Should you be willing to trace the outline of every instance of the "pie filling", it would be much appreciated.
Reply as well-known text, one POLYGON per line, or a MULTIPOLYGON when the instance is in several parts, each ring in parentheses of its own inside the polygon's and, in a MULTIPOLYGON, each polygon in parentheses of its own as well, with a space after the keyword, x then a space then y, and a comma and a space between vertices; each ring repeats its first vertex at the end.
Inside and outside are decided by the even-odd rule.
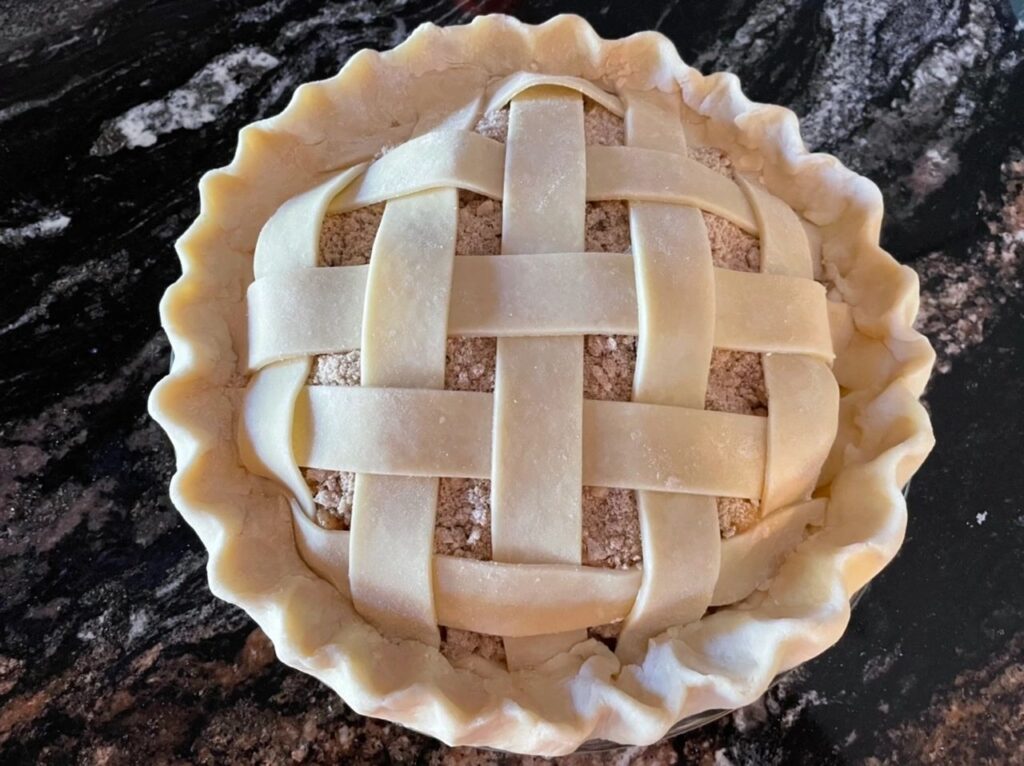
MULTIPOLYGON (((636 490, 584 485, 582 495, 582 564, 590 566, 629 570, 643 562, 636 490)), ((435 554, 482 560, 492 559, 489 479, 440 478, 434 542, 435 554)), ((761 354, 717 348, 713 349, 704 409, 722 412, 766 416, 769 406, 761 354)), ((632 335, 587 335, 584 344, 583 395, 587 400, 631 401, 637 360, 637 338, 632 335)), ((385 206, 381 203, 325 217, 319 244, 319 266, 352 266, 368 264, 385 206)), ((455 391, 493 392, 495 382, 496 338, 448 337, 444 388, 455 391)), ((501 253, 502 203, 476 193, 460 191, 456 256, 473 257, 495 256, 501 253)), ((355 480, 352 473, 301 468, 315 503, 315 522, 328 530, 346 530, 350 528, 355 480)), ((702 211, 715 267, 742 272, 760 272, 761 256, 758 239, 720 216, 702 211)), ((629 205, 621 201, 586 202, 586 252, 631 253, 629 205)), ((505 650, 501 637, 442 627, 441 650, 453 663, 472 656, 504 664, 505 650)), ((360 386, 360 351, 314 355, 307 383, 322 386, 360 386)), ((624 120, 589 99, 585 99, 584 122, 586 145, 617 146, 625 145, 624 120)), ((719 535, 725 540, 754 527, 760 519, 758 501, 743 498, 717 497, 719 535)), ((734 181, 733 165, 724 152, 708 146, 689 146, 688 157, 734 181)), ((509 108, 486 113, 474 128, 477 133, 504 143, 508 134, 509 108)), ((614 647, 622 622, 589 628, 588 635, 614 647)))

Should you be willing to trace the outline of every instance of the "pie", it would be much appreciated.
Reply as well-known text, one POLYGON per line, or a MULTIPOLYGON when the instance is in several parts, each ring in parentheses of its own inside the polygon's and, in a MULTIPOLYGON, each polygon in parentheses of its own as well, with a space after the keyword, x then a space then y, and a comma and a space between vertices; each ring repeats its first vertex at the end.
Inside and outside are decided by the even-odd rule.
POLYGON ((548 756, 570 752, 589 739, 650 744, 686 715, 746 705, 778 674, 837 642, 849 619, 849 598, 894 558, 906 528, 902 488, 933 446, 929 419, 918 400, 933 364, 933 350, 912 327, 918 304, 917 277, 878 247, 882 202, 877 188, 829 156, 806 153, 792 112, 748 101, 731 75, 703 76, 683 63, 668 40, 653 32, 604 41, 579 17, 562 16, 537 27, 492 15, 458 28, 421 27, 393 51, 357 53, 335 78, 301 86, 284 113, 243 129, 233 163, 201 179, 201 213, 178 243, 184 274, 167 292, 160 311, 175 354, 171 372, 154 390, 150 407, 177 450, 172 499, 209 549, 211 590, 245 609, 270 636, 282 661, 322 679, 359 713, 393 720, 443 740, 548 756))

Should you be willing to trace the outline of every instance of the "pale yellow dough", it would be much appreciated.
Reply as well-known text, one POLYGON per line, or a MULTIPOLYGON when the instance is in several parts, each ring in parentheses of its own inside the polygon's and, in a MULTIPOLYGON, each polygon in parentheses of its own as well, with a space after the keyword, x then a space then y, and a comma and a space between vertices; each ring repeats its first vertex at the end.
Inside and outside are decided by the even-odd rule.
MULTIPOLYGON (((321 469, 385 475, 485 478, 492 476, 492 444, 497 423, 493 419, 496 395, 474 392, 387 388, 373 389, 332 386, 306 386, 297 395, 292 439, 279 448, 304 466, 321 469)), ((580 427, 582 485, 697 493, 712 496, 758 498, 762 492, 766 461, 768 419, 764 417, 636 403, 582 400, 580 427), (726 462, 737 457, 737 466, 726 462)))
POLYGON ((635 745, 653 742, 683 716, 747 704, 763 692, 775 674, 817 655, 840 637, 849 617, 849 598, 893 558, 903 536, 906 506, 899 491, 933 444, 927 416, 918 402, 934 356, 912 324, 917 307, 917 279, 877 246, 882 204, 877 189, 830 158, 806 154, 790 112, 747 101, 730 75, 703 76, 681 62, 668 41, 652 32, 606 42, 576 16, 530 27, 507 17, 485 17, 466 27, 422 27, 393 52, 357 54, 334 79, 301 87, 284 114, 243 130, 234 163, 202 179, 202 215, 178 243, 185 272, 160 306, 175 355, 171 374, 154 389, 150 409, 173 440, 179 462, 171 497, 208 547, 211 589, 247 610, 270 636, 281 659, 330 683, 356 712, 394 720, 447 741, 543 755, 567 754, 591 737, 635 745), (643 564, 626 570, 581 566, 581 492, 584 485, 637 491, 643 564), (433 554, 438 476, 491 480, 491 562, 433 554), (709 367, 714 348, 761 354, 769 405, 766 417, 704 410, 709 367), (636 335, 633 402, 583 400, 583 335, 636 335), (317 248, 324 216, 381 203, 385 209, 367 266, 317 267, 317 248), (444 390, 446 342, 457 337, 498 338, 494 393, 444 390), (456 257, 460 190, 502 202, 501 255, 456 257), (355 472, 351 531, 322 529, 300 467, 355 472), (712 266, 705 214, 719 216, 760 240, 761 273, 723 271, 712 266), (587 203, 612 200, 629 205, 630 253, 585 253, 587 203), (440 627, 503 637, 507 664, 469 654, 453 664, 439 650, 440 627), (307 386, 312 356, 360 350, 361 386, 307 386), (584 99, 624 118, 625 145, 585 145, 584 99), (746 532, 720 539, 714 497, 755 500, 763 518, 746 532), (736 172, 719 174, 687 156, 693 146, 723 149, 736 172), (611 622, 622 627, 614 652, 585 631, 611 622), (482 116, 505 111, 494 123, 493 139, 472 131, 482 116), (835 286, 829 298, 816 276, 835 286))
MULTIPOLYGON (((283 482, 295 487, 296 465, 356 473, 350 545, 350 590, 356 609, 388 635, 439 645, 431 568, 438 476, 491 479, 491 546, 495 563, 580 564, 582 485, 641 490, 638 498, 645 567, 636 603, 626 619, 618 650, 625 660, 640 660, 649 638, 670 627, 697 621, 711 603, 720 563, 716 496, 758 499, 763 514, 809 497, 835 435, 839 391, 826 365, 833 357, 824 289, 814 281, 809 242, 795 214, 751 180, 731 181, 688 158, 679 105, 661 94, 626 93, 627 147, 585 147, 582 83, 520 74, 495 97, 512 101, 506 145, 448 129, 427 134, 387 153, 354 179, 347 170, 324 188, 338 192, 332 209, 343 210, 397 196, 385 208, 369 266, 313 270, 313 275, 339 273, 336 293, 298 270, 280 293, 293 301, 308 285, 320 327, 333 329, 331 303, 361 324, 362 388, 309 388, 309 399, 294 404, 295 422, 285 423, 278 404, 267 405, 266 378, 257 371, 247 412, 275 411, 277 456, 260 431, 242 434, 254 453, 271 456, 253 469, 280 468, 283 482), (619 303, 634 314, 639 343, 633 403, 582 401, 582 334, 609 331, 570 314, 604 299, 611 313, 619 303), (711 350, 719 335, 725 348, 765 351, 766 386, 772 405, 766 418, 703 411, 711 350), (446 334, 480 315, 506 321, 506 332, 499 333, 494 396, 441 391, 446 334), (456 279, 457 186, 479 192, 482 166, 493 194, 502 179, 502 258, 459 258, 464 277, 456 279), (700 209, 759 224, 770 242, 762 260, 765 276, 714 269, 700 209), (606 195, 629 199, 634 254, 583 254, 586 196, 613 176, 617 188, 606 195), (659 188, 687 187, 675 200, 654 199, 639 187, 650 181, 655 165, 662 171, 652 182, 659 188), (515 323, 535 325, 551 321, 549 332, 515 335, 515 323), (571 283, 585 285, 578 303, 568 300, 571 283), (504 167, 488 159, 495 149, 504 155, 504 167), (816 348, 818 358, 787 353, 816 348), (294 439, 279 438, 287 426, 294 439)), ((277 302, 279 278, 264 288, 258 280, 250 287, 252 348, 263 349, 260 339, 282 325, 324 352, 350 350, 325 338, 310 340, 308 318, 277 302)), ((325 209, 323 192, 285 206, 268 223, 264 242, 308 241, 325 209)), ((510 668, 535 666, 585 640, 583 633, 554 631, 543 638, 506 637, 505 652, 510 668)), ((273 365, 296 368, 279 398, 295 403, 294 377, 309 356, 273 365)), ((524 599, 519 609, 544 608, 524 599)))
MULTIPOLYGON (((484 258, 455 259, 447 332, 453 337, 521 337, 562 335, 572 333, 637 335, 639 330, 634 257, 626 254, 604 253, 527 254, 514 259, 484 258)), ((283 359, 359 348, 368 266, 351 266, 342 268, 305 269, 254 281, 248 290, 250 347, 249 364, 253 370, 283 359)), ((827 303, 823 286, 809 279, 713 269, 713 323, 708 329, 714 347, 762 353, 798 353, 816 356, 829 363, 834 356, 829 321, 820 323, 824 314, 838 323, 846 319, 827 303)))
MULTIPOLYGON (((635 604, 644 569, 615 569, 567 564, 506 564, 447 556, 435 556, 433 577, 439 625, 491 635, 531 637, 550 631, 567 632, 624 619, 635 604), (523 601, 536 602, 535 609, 522 609, 523 601)), ((719 606, 739 602, 769 581, 781 558, 803 539, 807 525, 823 523, 825 500, 813 500, 783 509, 752 529, 721 542, 721 568, 716 567, 716 581, 707 598, 709 606, 719 606)), ((295 513, 296 537, 302 555, 314 570, 345 594, 350 594, 349 569, 350 532, 324 529, 301 513, 295 513)))

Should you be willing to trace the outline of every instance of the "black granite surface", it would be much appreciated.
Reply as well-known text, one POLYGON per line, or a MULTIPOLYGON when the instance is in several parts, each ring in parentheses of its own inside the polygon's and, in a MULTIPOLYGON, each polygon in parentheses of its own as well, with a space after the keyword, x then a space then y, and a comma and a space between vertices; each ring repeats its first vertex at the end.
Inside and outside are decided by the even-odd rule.
POLYGON ((167 440, 145 413, 145 395, 167 368, 168 344, 157 323, 156 301, 180 270, 171 245, 196 213, 199 174, 229 161, 239 126, 282 109, 296 84, 331 75, 357 48, 393 46, 421 21, 455 24, 480 11, 507 11, 536 22, 564 9, 584 13, 605 37, 658 28, 701 70, 731 69, 755 99, 788 105, 801 116, 807 141, 878 181, 889 208, 882 244, 921 273, 924 292, 921 325, 939 349, 939 366, 927 395, 939 444, 911 487, 908 541, 895 563, 874 582, 839 646, 794 673, 760 702, 668 744, 618 754, 620 762, 736 764, 811 763, 1024 763, 1024 318, 1020 268, 1024 249, 1024 31, 1009 0, 699 0, 692 2, 519 2, 495 0, 268 0, 0 0, 0 608, 0 763, 207 763, 500 761, 492 754, 450 750, 427 738, 356 716, 319 683, 275 662, 272 647, 243 612, 211 597, 206 583, 204 550, 167 500, 173 458, 167 440))

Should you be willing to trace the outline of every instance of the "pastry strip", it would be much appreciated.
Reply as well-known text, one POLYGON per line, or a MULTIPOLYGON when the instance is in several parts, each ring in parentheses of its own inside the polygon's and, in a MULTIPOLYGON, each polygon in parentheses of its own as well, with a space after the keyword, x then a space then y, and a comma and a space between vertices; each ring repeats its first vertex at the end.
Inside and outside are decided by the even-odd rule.
POLYGON ((582 78, 541 73, 519 72, 508 77, 497 83, 484 111, 489 113, 507 106, 512 99, 529 89, 540 86, 552 86, 575 90, 603 107, 616 116, 623 117, 624 111, 622 101, 616 96, 605 91, 589 81, 582 78))
MULTIPOLYGON (((523 337, 574 334, 640 334, 633 256, 615 253, 522 254, 513 258, 469 257, 455 259, 448 329, 450 337, 523 337)), ((294 357, 359 349, 367 265, 298 270, 257 280, 249 287, 249 365, 254 370, 272 362, 294 357)), ((808 354, 831 362, 833 351, 829 321, 834 314, 836 324, 846 321, 846 315, 830 311, 823 286, 805 278, 753 274, 714 268, 714 327, 701 332, 713 333, 713 346, 740 351, 808 354)), ((674 213, 687 209, 653 204, 638 214, 650 231, 673 230, 674 213)), ((685 357, 676 353, 661 362, 680 368, 685 357)), ((650 236, 637 232, 635 248, 651 245, 650 236)), ((644 279, 655 282, 669 277, 660 270, 644 279)), ((650 343, 640 343, 640 357, 650 353, 650 343)), ((668 311, 687 303, 669 298, 668 311)), ((665 334, 672 325, 663 321, 656 331, 665 334)), ((694 226, 677 230, 690 236, 698 229, 694 226)), ((685 335, 673 343, 691 343, 685 335)))
MULTIPOLYGON (((715 331, 716 281, 708 235, 700 212, 696 208, 658 202, 630 201, 631 244, 636 266, 639 334, 632 400, 695 410, 703 410, 715 331)), ((714 497, 642 491, 637 495, 643 557, 643 577, 638 595, 619 636, 616 652, 625 662, 638 662, 644 656, 648 639, 670 627, 697 621, 709 605, 718 575, 720 542, 716 504, 714 497)), ((677 99, 654 90, 627 96, 626 139, 631 149, 669 155, 675 161, 686 156, 686 144, 677 99)), ((712 448, 706 454, 730 464, 723 453, 712 448)))
MULTIPOLYGON (((433 578, 438 622, 444 626, 496 635, 528 637, 551 630, 568 631, 623 620, 635 601, 642 579, 642 568, 621 570, 566 564, 513 564, 438 555, 433 558, 433 578)), ((710 604, 717 606, 739 602, 771 578, 785 554, 801 541, 806 525, 824 523, 825 500, 817 499, 782 509, 749 530, 721 542, 721 569, 710 604)), ((350 532, 324 529, 303 515, 295 513, 295 530, 297 548, 312 570, 348 597, 348 555, 350 532)))
MULTIPOLYGON (((580 563, 582 540, 582 434, 583 338, 572 335, 548 338, 498 338, 495 376, 491 524, 493 558, 497 561, 535 563, 580 563)), ((571 90, 542 86, 520 93, 511 103, 505 165, 502 241, 503 258, 519 253, 553 253, 576 252, 584 250, 586 169, 582 96, 571 90)), ((537 665, 586 638, 584 632, 574 631, 527 639, 507 637, 504 645, 510 669, 537 665)))
MULTIPOLYGON (((454 187, 421 192, 387 202, 373 248, 368 271, 362 329, 361 383, 363 387, 406 386, 424 389, 443 388, 449 295, 457 232, 458 192, 454 187)), ((387 635, 418 640, 436 646, 441 643, 434 612, 431 562, 439 480, 434 476, 403 476, 357 473, 352 506, 350 587, 356 609, 387 635)))
MULTIPOLYGON (((491 412, 497 396, 486 393, 387 388, 382 389, 330 386, 307 386, 300 392, 295 409, 294 451, 301 465, 320 469, 400 475, 486 478, 492 475, 490 445, 495 438, 491 412)), ((585 400, 582 409, 582 485, 753 498, 761 496, 767 422, 766 417, 628 402, 585 400)))
POLYGON ((588 146, 587 151, 588 174, 587 183, 587 201, 618 200, 658 202, 694 207, 722 216, 748 233, 757 234, 757 222, 750 204, 739 186, 731 180, 694 160, 675 152, 625 146, 588 146))
MULTIPOLYGON (((279 482, 305 513, 313 514, 313 499, 296 463, 292 448, 293 416, 295 402, 308 376, 310 363, 308 357, 299 357, 269 365, 253 376, 247 388, 238 423, 239 452, 244 465, 252 472, 279 482)), ((300 271, 314 271, 318 261, 320 231, 328 204, 342 190, 358 178, 365 166, 360 165, 339 173, 316 187, 285 202, 266 223, 260 233, 254 253, 254 276, 259 279, 300 271)))
MULTIPOLYGON (((761 507, 762 515, 811 496, 823 465, 834 442, 838 426, 839 388, 831 369, 821 359, 795 353, 765 354, 762 360, 769 402, 766 471, 761 507)), ((805 231, 792 209, 751 179, 741 179, 740 184, 748 196, 761 230, 763 280, 769 275, 781 274, 812 281, 813 265, 810 248, 805 231)))
POLYGON ((371 164, 362 176, 331 203, 329 213, 340 213, 430 189, 457 187, 496 199, 502 199, 503 148, 500 143, 468 130, 445 129, 425 134, 392 149, 371 164))

